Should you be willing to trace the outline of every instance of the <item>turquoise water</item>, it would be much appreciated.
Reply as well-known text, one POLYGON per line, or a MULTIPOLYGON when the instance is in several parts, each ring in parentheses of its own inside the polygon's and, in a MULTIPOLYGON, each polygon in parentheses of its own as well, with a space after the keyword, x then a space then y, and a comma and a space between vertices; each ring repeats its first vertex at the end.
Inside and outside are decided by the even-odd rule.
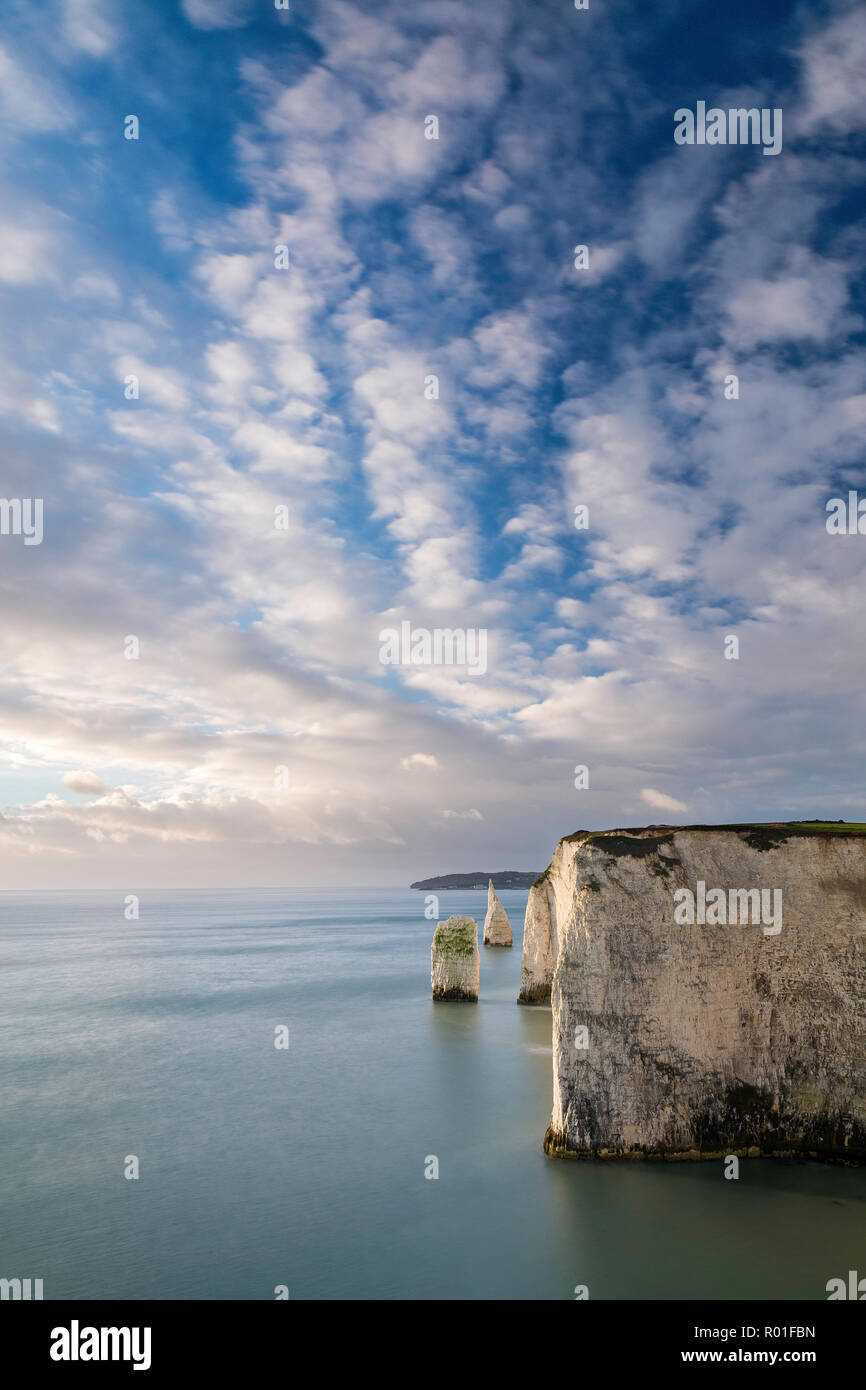
MULTIPOLYGON (((123 893, 0 894, 0 1277, 44 1278, 45 1298, 272 1299, 277 1285, 287 1285, 292 1299, 571 1299, 575 1285, 588 1285, 591 1298, 825 1298, 826 1280, 856 1268, 866 1276, 866 1172, 825 1166, 743 1162, 738 1182, 724 1181, 721 1165, 608 1165, 545 1160, 541 1148, 551 1096, 550 1012, 516 1006, 525 890, 501 893, 518 937, 513 951, 483 949, 479 1006, 431 1003, 428 949, 434 925, 423 917, 424 895, 410 890, 295 889, 212 894, 145 893, 138 922, 123 919, 123 893), (139 1181, 122 1176, 128 1154, 139 1159, 139 1181), (289 1050, 274 1049, 274 1029, 289 1027, 289 1050), (436 1155, 440 1178, 425 1179, 426 1159, 436 1155)), ((485 892, 442 893, 441 916, 463 911, 483 921, 485 892)))

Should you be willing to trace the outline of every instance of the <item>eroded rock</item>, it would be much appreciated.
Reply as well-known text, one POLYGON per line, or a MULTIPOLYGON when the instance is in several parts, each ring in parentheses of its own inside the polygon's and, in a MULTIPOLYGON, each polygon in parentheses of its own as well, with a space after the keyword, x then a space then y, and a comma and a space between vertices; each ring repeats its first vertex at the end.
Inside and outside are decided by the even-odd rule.
POLYGON ((554 959, 552 986, 554 1096, 545 1150, 553 1155, 700 1158, 726 1154, 809 1155, 846 1162, 866 1163, 866 839, 856 833, 814 833, 783 827, 666 828, 579 835, 560 842, 547 872, 529 895, 522 998, 539 995, 554 959), (774 903, 781 892, 779 928, 773 912, 760 917, 760 903, 774 903))
POLYGON ((581 832, 559 842, 548 868, 530 888, 525 915, 523 942, 521 983, 517 1002, 527 1004, 546 1004, 550 1002, 553 976, 558 956, 560 931, 571 910, 570 879, 567 866, 570 862, 570 845, 590 832, 581 832))
POLYGON ((478 942, 478 928, 475 919, 463 916, 452 916, 445 922, 437 925, 431 947, 431 981, 434 1000, 459 1000, 477 1002, 479 989, 480 957, 478 942))
POLYGON ((483 944, 492 946, 513 947, 513 935, 510 921, 494 887, 491 878, 488 885, 488 903, 483 932, 483 944))

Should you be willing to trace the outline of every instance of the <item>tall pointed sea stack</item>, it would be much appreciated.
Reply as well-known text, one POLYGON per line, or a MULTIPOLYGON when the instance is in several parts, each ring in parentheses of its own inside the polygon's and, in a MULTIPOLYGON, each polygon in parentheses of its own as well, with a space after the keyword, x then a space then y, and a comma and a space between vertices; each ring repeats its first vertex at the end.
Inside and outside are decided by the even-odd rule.
POLYGON ((488 904, 483 933, 483 944, 492 946, 513 947, 513 936, 510 921, 499 899, 491 878, 488 887, 488 904))
POLYGON ((477 924, 474 919, 463 916, 452 916, 443 924, 437 925, 431 948, 431 982, 434 1001, 453 1000, 478 1002, 480 959, 477 924))

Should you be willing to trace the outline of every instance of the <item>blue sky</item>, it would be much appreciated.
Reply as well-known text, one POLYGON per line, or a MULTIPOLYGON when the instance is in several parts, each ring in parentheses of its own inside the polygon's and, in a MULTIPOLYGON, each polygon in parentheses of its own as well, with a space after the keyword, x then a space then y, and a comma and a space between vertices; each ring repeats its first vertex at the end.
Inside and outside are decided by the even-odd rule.
POLYGON ((557 839, 578 827, 809 816, 863 818, 864 537, 827 535, 826 500, 861 486, 866 400, 863 275, 866 12, 850 5, 566 3, 294 3, 287 13, 259 0, 167 0, 130 7, 94 0, 59 0, 47 6, 7 3, 0 24, 3 209, 0 226, 2 496, 44 499, 43 544, 1 535, 0 887, 400 882, 452 869, 543 868, 557 839), (381 665, 379 632, 398 624, 488 631, 488 670, 381 665), (697 105, 782 109, 784 147, 675 145, 674 112, 697 105), (589 270, 574 269, 574 246, 589 247, 589 270), (574 529, 575 505, 589 506, 589 529, 574 529), (575 765, 589 767, 589 789, 574 788, 575 765), (137 141, 123 138, 127 115, 141 124, 137 141), (139 638, 138 660, 124 658, 126 636, 139 638), (275 246, 288 247, 289 269, 275 268, 275 246), (289 507, 288 530, 273 526, 277 506, 289 507))

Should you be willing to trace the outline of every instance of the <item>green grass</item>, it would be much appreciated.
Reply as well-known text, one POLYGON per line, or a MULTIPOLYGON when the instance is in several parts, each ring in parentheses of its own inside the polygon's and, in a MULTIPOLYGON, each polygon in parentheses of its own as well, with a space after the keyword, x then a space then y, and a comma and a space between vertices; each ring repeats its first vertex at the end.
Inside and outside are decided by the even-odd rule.
POLYGON ((829 822, 823 821, 815 821, 809 822, 803 821, 788 823, 793 826, 804 830, 824 833, 851 834, 866 834, 866 823, 829 822))
POLYGON ((474 955, 477 943, 477 925, 474 920, 464 916, 453 916, 445 923, 437 926, 433 940, 434 948, 439 952, 456 955, 474 955))
POLYGON ((654 856, 660 844, 671 842, 675 833, 682 831, 718 832, 737 832, 751 848, 766 851, 784 843, 791 837, 829 835, 858 837, 866 835, 866 823, 812 820, 804 821, 687 825, 656 825, 599 831, 580 831, 564 838, 564 842, 583 840, 602 848, 613 857, 645 857, 654 856))
POLYGON ((822 834, 827 833, 853 835, 866 835, 866 823, 815 820, 807 821, 732 823, 723 824, 657 825, 585 832, 579 832, 565 839, 573 839, 586 836, 591 839, 617 837, 632 837, 651 835, 653 839, 669 839, 672 833, 680 831, 732 831, 737 832, 762 831, 795 834, 822 834))

